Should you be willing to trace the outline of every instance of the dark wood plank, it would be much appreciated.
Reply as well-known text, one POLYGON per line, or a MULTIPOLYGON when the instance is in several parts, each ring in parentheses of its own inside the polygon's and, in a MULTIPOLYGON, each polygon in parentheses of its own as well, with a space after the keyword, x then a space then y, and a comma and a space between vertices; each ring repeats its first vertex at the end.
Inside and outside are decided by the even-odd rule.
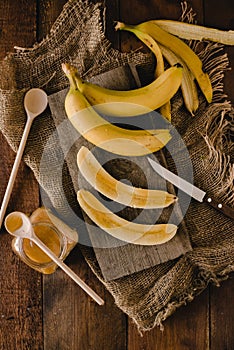
MULTIPOLYGON (((232 273, 229 280, 222 283, 220 289, 213 286, 210 289, 210 350, 227 349, 233 349, 234 343, 234 319, 233 300, 234 280, 232 273)), ((204 20, 206 25, 220 29, 225 30, 233 29, 234 25, 234 21, 233 17, 234 13, 234 2, 227 0, 221 2, 217 0, 209 0, 204 2, 205 10, 205 16, 204 20)), ((225 48, 229 58, 231 70, 227 71, 224 78, 224 89, 233 105, 234 102, 234 91, 233 87, 234 75, 234 46, 225 48)))
POLYGON ((0 261, 1 265, 0 278, 0 349, 3 350, 7 349, 12 350, 17 349, 21 350, 28 349, 43 349, 42 332, 42 323, 41 314, 42 310, 41 289, 41 279, 39 274, 28 267, 23 263, 19 259, 11 250, 11 238, 5 234, 1 233, 1 238, 0 242, 1 246, 1 256, 0 261))
MULTIPOLYGON (((181 14, 181 1, 172 1, 168 0, 162 1, 157 1, 153 0, 145 1, 138 0, 134 1, 128 1, 120 0, 120 15, 122 21, 131 21, 132 25, 146 20, 155 19, 176 19, 180 18, 181 14)), ((192 0, 188 3, 194 10, 197 14, 198 20, 202 21, 202 11, 201 13, 202 5, 202 0, 192 0)))
POLYGON ((15 45, 24 47, 25 46, 30 46, 34 43, 36 36, 36 3, 31 1, 23 0, 13 1, 5 0, 0 1, 0 60, 5 56, 7 52, 12 52, 15 45))
POLYGON ((129 327, 128 350, 140 350, 144 349, 165 350, 187 350, 194 349, 205 350, 209 349, 209 309, 206 307, 201 307, 201 305, 208 305, 209 301, 209 294, 207 289, 190 304, 183 306, 179 309, 164 322, 164 330, 162 331, 157 327, 148 332, 144 333, 143 337, 140 336, 136 329, 135 325, 129 322, 129 327))
MULTIPOLYGON (((55 349, 60 350, 67 350, 88 349, 97 350, 101 349, 116 350, 122 350, 126 348, 126 317, 114 304, 114 300, 94 275, 84 260, 78 248, 74 248, 65 262, 89 285, 105 300, 105 306, 99 306, 61 270, 57 270, 53 275, 43 276, 43 313, 44 345, 45 350, 55 349)), ((40 41, 49 31, 51 26, 62 8, 63 1, 55 0, 57 1, 40 0, 39 17, 40 19, 38 37, 40 41)), ((113 17, 113 11, 118 9, 109 6, 106 11, 111 11, 113 17)), ((107 18, 109 18, 109 12, 107 12, 107 18)))
POLYGON ((115 27, 114 23, 119 20, 120 12, 119 5, 119 1, 117 0, 106 0, 106 11, 104 15, 103 22, 104 20, 104 26, 105 34, 107 38, 111 43, 113 48, 118 49, 120 49, 120 38, 119 33, 115 31, 114 27, 115 27))
MULTIPOLYGON (((0 239, 1 250, 0 261, 1 266, 0 275, 0 349, 27 349, 32 348, 43 349, 42 334, 42 320, 41 313, 42 309, 41 296, 41 276, 20 261, 18 257, 12 252, 11 245, 12 238, 2 228, 0 239)), ((29 0, 23 0, 11 1, 3 0, 0 3, 0 51, 1 60, 9 52, 13 50, 13 45, 22 46, 31 46, 36 38, 36 3, 29 0)), ((39 204, 38 186, 31 171, 22 162, 17 177, 7 212, 18 210, 28 213, 35 209, 39 204)), ((0 203, 2 200, 15 157, 14 153, 10 148, 1 133, 0 138, 1 155, 0 160, 0 177, 1 181, 0 196, 0 203)))
POLYGON ((41 41, 49 32, 54 22, 57 18, 62 10, 62 9, 66 2, 66 0, 37 0, 37 35, 38 41, 41 41))
POLYGON ((211 329, 210 340, 210 349, 213 350, 225 349, 226 350, 233 349, 234 343, 234 305, 233 301, 234 279, 233 273, 230 278, 226 281, 222 283, 221 287, 218 288, 213 286, 210 289, 210 325, 211 329))
MULTIPOLYGON (((204 2, 204 8, 205 16, 204 21, 206 25, 217 28, 223 30, 227 30, 232 29, 233 31, 234 25, 234 2, 230 0, 219 1, 217 0, 208 0, 204 2)), ((226 72, 224 81, 225 83, 225 92, 228 93, 229 98, 234 104, 234 91, 233 87, 234 75, 234 47, 226 47, 225 50, 227 52, 230 62, 231 71, 226 72)))
POLYGON ((126 319, 123 314, 113 303, 113 299, 98 280, 94 276, 92 272, 85 262, 78 248, 75 248, 70 254, 66 262, 81 278, 105 300, 104 306, 100 306, 93 301, 85 292, 65 275, 61 270, 57 270, 52 276, 44 276, 44 329, 45 349, 69 350, 84 349, 88 349, 97 350, 101 349, 116 350, 122 350, 126 348, 126 319))

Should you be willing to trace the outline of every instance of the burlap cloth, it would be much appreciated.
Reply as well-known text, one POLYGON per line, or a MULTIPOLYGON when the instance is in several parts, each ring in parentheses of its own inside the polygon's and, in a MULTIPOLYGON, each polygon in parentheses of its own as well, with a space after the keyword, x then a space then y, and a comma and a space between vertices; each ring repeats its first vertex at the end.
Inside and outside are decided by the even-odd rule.
MULTIPOLYGON (((67 3, 48 36, 40 43, 29 49, 18 49, 3 61, 0 68, 1 79, 0 94, 0 128, 13 150, 17 150, 25 123, 25 113, 23 107, 24 94, 30 87, 42 87, 49 95, 68 87, 68 82, 61 69, 61 62, 68 61, 77 66, 82 76, 88 79, 98 74, 128 63, 136 65, 142 74, 152 71, 152 55, 139 53, 124 54, 112 49, 103 32, 105 10, 102 4, 94 4, 88 1, 72 0, 67 3)), ((192 201, 186 214, 186 220, 193 249, 181 257, 130 275, 108 282, 104 280, 93 250, 83 245, 82 250, 85 258, 94 272, 113 296, 118 307, 133 319, 141 331, 148 330, 160 324, 180 306, 191 300, 211 282, 217 285, 233 270, 233 221, 207 206, 192 201)), ((180 93, 173 99, 172 122, 180 133, 188 148, 194 168, 194 183, 229 205, 234 206, 233 180, 234 176, 233 159, 233 114, 231 104, 223 94, 222 74, 228 67, 228 59, 221 45, 206 42, 205 44, 191 43, 203 61, 204 67, 210 74, 214 90, 214 100, 208 107, 202 96, 200 96, 200 109, 193 118, 185 110, 180 93)), ((55 126, 48 108, 43 117, 36 119, 32 127, 25 152, 24 159, 34 174, 55 209, 65 214, 68 208, 64 204, 64 197, 60 193, 64 191, 69 205, 79 211, 68 165, 65 161, 63 168, 63 190, 56 176, 56 162, 64 158, 59 139, 55 132, 55 126), (53 132, 54 136, 54 147, 51 151, 49 169, 40 176, 40 161, 46 141, 53 132)), ((186 12, 183 19, 186 20, 186 12)))

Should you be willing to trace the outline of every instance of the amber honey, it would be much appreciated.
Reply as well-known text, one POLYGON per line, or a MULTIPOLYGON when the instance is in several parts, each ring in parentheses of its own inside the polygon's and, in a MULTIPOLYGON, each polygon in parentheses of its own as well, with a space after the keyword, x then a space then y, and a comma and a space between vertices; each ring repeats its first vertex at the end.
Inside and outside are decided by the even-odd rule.
MULTIPOLYGON (((37 223, 39 224, 34 225, 33 229, 35 234, 58 258, 61 253, 61 247, 62 243, 58 233, 54 228, 46 223, 37 223)), ((28 239, 23 239, 23 249, 28 258, 37 263, 42 264, 48 263, 51 262, 51 259, 34 243, 28 239)))
MULTIPOLYGON (((78 233, 70 228, 46 209, 44 208, 38 208, 30 217, 34 232, 39 239, 60 259, 63 261, 78 242, 78 233)), ((22 261, 32 268, 45 274, 53 273, 56 270, 57 266, 35 243, 28 239, 18 237, 13 239, 12 246, 13 251, 19 256, 22 261)))

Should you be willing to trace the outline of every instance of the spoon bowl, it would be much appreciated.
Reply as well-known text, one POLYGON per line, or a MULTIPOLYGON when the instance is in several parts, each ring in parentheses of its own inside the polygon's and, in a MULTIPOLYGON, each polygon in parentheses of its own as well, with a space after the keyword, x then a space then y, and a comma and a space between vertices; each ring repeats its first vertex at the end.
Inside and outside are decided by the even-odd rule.
POLYGON ((42 90, 38 88, 32 88, 34 89, 30 89, 25 95, 24 100, 24 107, 27 113, 33 116, 36 116, 42 113, 45 109, 47 105, 48 101, 48 99, 46 93, 42 90))
POLYGON ((10 234, 16 237, 25 238, 32 238, 34 235, 32 225, 29 219, 24 213, 15 211, 11 213, 6 217, 5 222, 5 227, 9 234, 10 234))

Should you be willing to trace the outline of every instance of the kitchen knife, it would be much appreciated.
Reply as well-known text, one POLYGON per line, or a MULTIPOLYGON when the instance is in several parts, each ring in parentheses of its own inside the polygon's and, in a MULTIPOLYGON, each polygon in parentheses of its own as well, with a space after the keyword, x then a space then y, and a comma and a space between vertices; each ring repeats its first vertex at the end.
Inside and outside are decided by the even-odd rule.
POLYGON ((221 203, 217 201, 210 196, 204 191, 193 185, 187 181, 176 175, 155 161, 150 158, 147 159, 154 170, 154 171, 166 180, 168 181, 187 194, 195 199, 200 202, 206 203, 218 210, 228 217, 232 219, 234 219, 234 208, 232 208, 223 203, 221 203))

